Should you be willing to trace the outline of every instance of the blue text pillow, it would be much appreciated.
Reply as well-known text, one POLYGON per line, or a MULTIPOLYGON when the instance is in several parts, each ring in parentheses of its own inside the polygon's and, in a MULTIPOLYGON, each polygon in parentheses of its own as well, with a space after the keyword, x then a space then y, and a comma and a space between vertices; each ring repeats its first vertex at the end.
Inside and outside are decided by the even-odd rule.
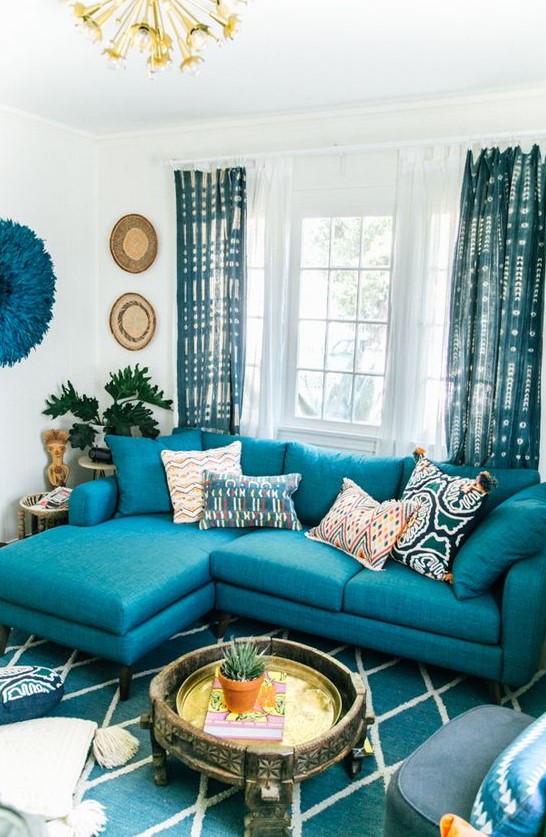
POLYGON ((61 676, 56 672, 48 668, 33 666, 8 666, 0 669, 0 724, 9 724, 43 716, 57 705, 64 693, 64 685, 61 676))
POLYGON ((264 527, 300 530, 301 526, 295 512, 292 495, 297 490, 301 477, 300 473, 271 476, 254 476, 231 474, 220 474, 204 471, 204 512, 199 524, 201 529, 216 527, 229 528, 264 527))
POLYGON ((201 431, 196 429, 186 429, 174 435, 159 437, 155 439, 107 435, 106 441, 111 450, 119 489, 118 514, 124 516, 130 515, 172 512, 172 505, 165 472, 161 458, 161 450, 181 451, 202 450, 201 431))
POLYGON ((474 802, 471 815, 471 824, 485 833, 497 837, 537 837, 541 835, 546 815, 546 712, 523 731, 497 758, 484 779, 474 802))

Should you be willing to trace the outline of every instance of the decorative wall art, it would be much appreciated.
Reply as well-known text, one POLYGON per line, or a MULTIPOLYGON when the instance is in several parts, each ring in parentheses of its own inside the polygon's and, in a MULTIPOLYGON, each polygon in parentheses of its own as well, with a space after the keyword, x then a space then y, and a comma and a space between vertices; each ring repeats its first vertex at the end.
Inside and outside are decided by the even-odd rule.
POLYGON ((55 278, 52 261, 42 242, 30 228, 10 220, 0 220, 0 367, 13 365, 28 356, 31 349, 41 343, 49 327, 55 295, 55 278))
POLYGON ((113 305, 110 314, 110 329, 117 342, 125 348, 134 351, 142 350, 151 340, 154 334, 156 326, 156 317, 155 312, 150 302, 138 293, 126 293, 119 297, 113 305))
POLYGON ((120 219, 113 228, 110 239, 110 249, 115 262, 124 270, 134 274, 143 272, 150 267, 156 258, 158 246, 157 236, 153 225, 144 216, 137 214, 128 214, 120 219))

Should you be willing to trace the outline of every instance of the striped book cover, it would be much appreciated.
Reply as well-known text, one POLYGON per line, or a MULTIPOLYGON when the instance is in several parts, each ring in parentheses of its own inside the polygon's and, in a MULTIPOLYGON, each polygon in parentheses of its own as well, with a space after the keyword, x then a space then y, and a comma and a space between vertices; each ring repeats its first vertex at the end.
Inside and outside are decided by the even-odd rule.
POLYGON ((267 671, 255 704, 251 711, 242 714, 230 713, 223 701, 223 692, 217 677, 214 679, 204 726, 204 732, 223 738, 258 740, 281 741, 284 731, 286 688, 286 671, 267 671))

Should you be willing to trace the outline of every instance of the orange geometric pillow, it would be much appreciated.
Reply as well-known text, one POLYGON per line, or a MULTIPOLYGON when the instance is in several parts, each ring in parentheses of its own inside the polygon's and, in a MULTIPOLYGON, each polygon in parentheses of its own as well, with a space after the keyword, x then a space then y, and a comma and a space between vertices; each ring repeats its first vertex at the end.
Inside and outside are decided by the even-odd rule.
POLYGON ((389 500, 379 503, 351 479, 344 478, 341 490, 333 505, 319 524, 306 533, 307 537, 331 545, 355 558, 366 567, 373 570, 381 570, 388 556, 399 537, 406 527, 408 520, 418 506, 410 501, 389 500))
POLYGON ((478 831, 470 824, 458 816, 451 814, 445 814, 440 821, 440 837, 479 837, 484 833, 478 831))

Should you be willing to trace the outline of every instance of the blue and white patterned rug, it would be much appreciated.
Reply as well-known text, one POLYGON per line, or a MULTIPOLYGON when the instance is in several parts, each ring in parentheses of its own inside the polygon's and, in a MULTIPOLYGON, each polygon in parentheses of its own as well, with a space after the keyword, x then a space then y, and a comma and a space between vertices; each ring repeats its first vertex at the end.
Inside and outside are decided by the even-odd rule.
MULTIPOLYGON (((168 662, 195 648, 217 642, 211 625, 202 622, 176 635, 141 660, 135 672, 130 700, 120 703, 117 687, 118 669, 114 664, 14 631, 0 665, 38 664, 57 669, 65 679, 65 696, 53 714, 94 720, 100 725, 121 724, 138 737, 141 743, 139 752, 127 766, 109 772, 96 767, 91 758, 85 768, 77 790, 77 798, 95 799, 104 805, 109 820, 103 837, 242 837, 244 805, 241 792, 197 774, 175 760, 169 758, 170 784, 162 788, 153 784, 148 733, 139 729, 140 715, 148 711, 148 690, 150 679, 168 662)), ((352 781, 340 764, 295 788, 293 814, 293 837, 323 837, 343 832, 345 837, 381 837, 384 795, 390 777, 402 760, 437 728, 465 710, 488 701, 487 685, 479 679, 354 647, 341 645, 295 632, 288 632, 241 618, 231 623, 225 636, 275 635, 311 644, 336 657, 354 671, 358 671, 368 684, 371 708, 377 719, 370 736, 375 754, 365 760, 360 775, 352 781)), ((540 671, 526 687, 509 692, 505 704, 537 716, 546 710, 546 671, 540 671)))

